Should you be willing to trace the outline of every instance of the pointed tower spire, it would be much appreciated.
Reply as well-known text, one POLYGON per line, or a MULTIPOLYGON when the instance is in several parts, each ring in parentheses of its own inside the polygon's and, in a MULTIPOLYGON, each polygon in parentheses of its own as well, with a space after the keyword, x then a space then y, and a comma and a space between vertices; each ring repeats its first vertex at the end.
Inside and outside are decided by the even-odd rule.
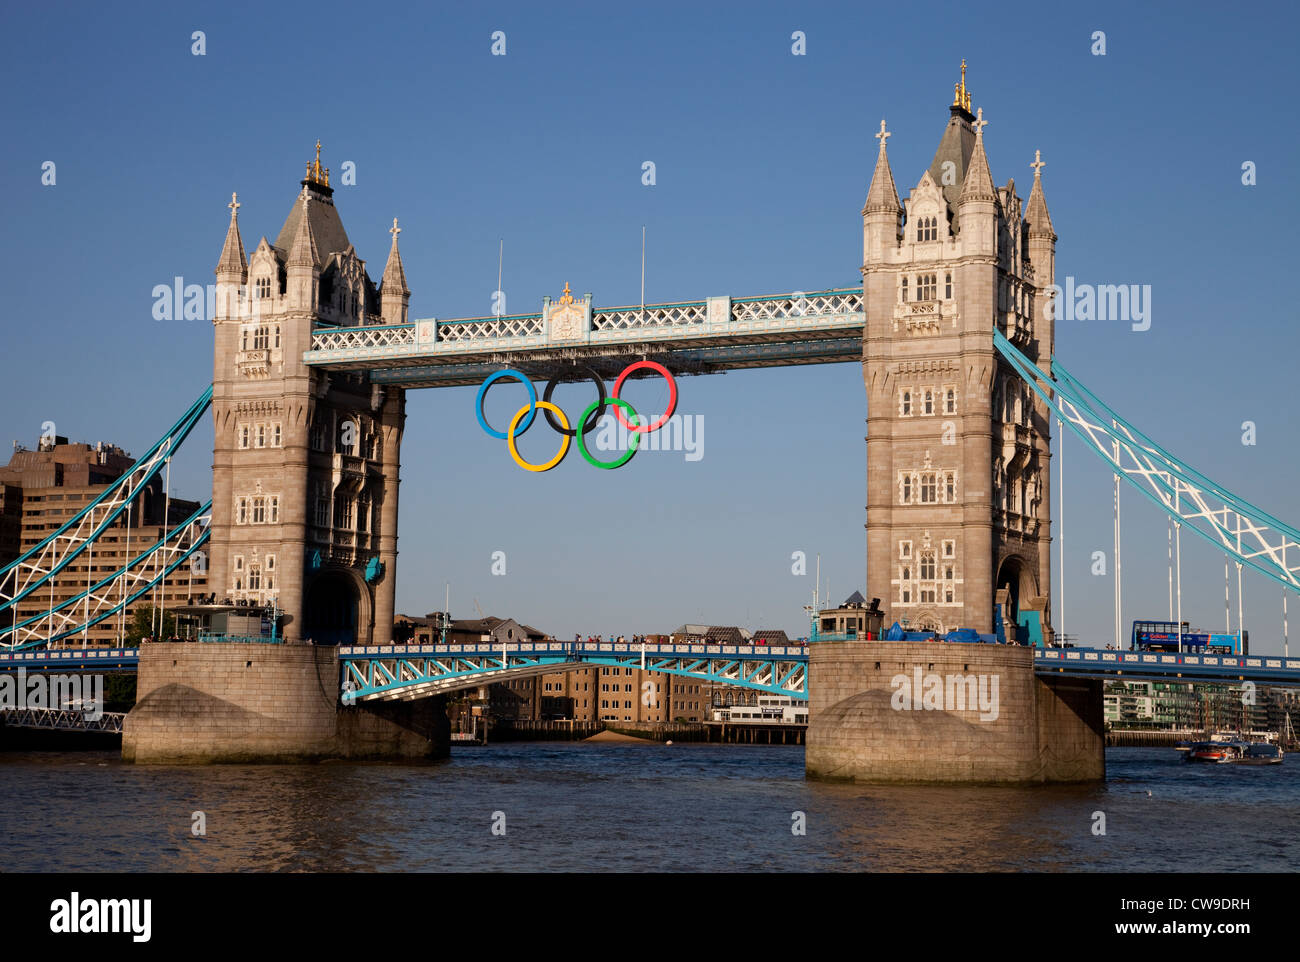
POLYGON ((398 244, 398 236, 401 231, 396 216, 389 231, 392 236, 392 242, 387 262, 381 279, 381 293, 393 292, 403 294, 409 294, 398 244))
POLYGON ((982 118, 982 108, 979 108, 973 126, 976 132, 976 137, 958 203, 962 205, 972 201, 992 201, 996 199, 996 193, 993 184, 990 170, 983 143, 983 128, 989 123, 982 118))
POLYGON ((901 212, 902 209, 887 156, 886 141, 893 134, 886 130, 886 121, 882 118, 879 132, 874 135, 880 142, 880 148, 865 204, 862 211, 863 215, 873 212, 901 212))
POLYGON ((403 324, 407 322, 410 291, 407 287, 405 275, 398 244, 398 236, 401 231, 396 216, 389 232, 392 236, 392 244, 380 284, 380 313, 386 324, 403 324))
POLYGON ((237 194, 232 192, 232 200, 228 206, 231 211, 231 218, 227 233, 215 273, 219 275, 225 273, 243 276, 247 270, 247 260, 237 222, 237 210, 241 206, 237 200, 237 194))
POLYGON ((1041 159, 1041 150, 1035 150, 1035 162, 1030 165, 1034 170, 1034 178, 1025 216, 1030 238, 1041 236, 1056 240, 1051 218, 1046 205, 1041 183, 1041 168, 1046 165, 1041 159))
POLYGON ((303 209, 299 229, 294 239, 287 264, 288 268, 307 267, 318 270, 321 266, 309 211, 310 196, 305 186, 301 196, 303 209))

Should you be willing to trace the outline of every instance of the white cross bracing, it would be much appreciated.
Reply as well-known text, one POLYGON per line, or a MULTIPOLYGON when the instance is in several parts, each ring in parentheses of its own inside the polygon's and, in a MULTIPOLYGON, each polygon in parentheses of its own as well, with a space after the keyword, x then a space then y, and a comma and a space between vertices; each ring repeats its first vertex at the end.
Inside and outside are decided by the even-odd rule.
POLYGON ((995 331, 995 342, 1000 352, 1019 374, 1092 451, 1109 464, 1116 475, 1128 481, 1180 525, 1186 524, 1191 530, 1238 561, 1290 589, 1300 589, 1300 531, 1276 519, 1179 460, 1105 404, 1053 359, 1051 378, 1014 347, 1000 332, 995 331))

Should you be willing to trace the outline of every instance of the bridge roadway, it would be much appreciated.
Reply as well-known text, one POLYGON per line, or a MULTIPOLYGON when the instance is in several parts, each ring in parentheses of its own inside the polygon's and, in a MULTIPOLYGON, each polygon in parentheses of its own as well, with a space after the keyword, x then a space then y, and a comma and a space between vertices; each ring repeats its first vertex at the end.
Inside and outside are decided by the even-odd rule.
POLYGON ((731 369, 861 361, 865 318, 861 285, 850 288, 739 298, 723 296, 696 301, 594 309, 588 297, 570 302, 545 300, 541 313, 452 320, 418 319, 406 324, 341 327, 317 324, 303 362, 320 370, 346 372, 368 369, 373 383, 415 388, 475 385, 504 366, 517 367, 535 378, 585 378, 584 366, 609 379, 632 361, 648 357, 666 365, 675 374, 706 374, 731 369))
MULTIPOLYGON (((426 645, 340 646, 338 650, 346 701, 409 700, 484 684, 592 665, 655 670, 807 700, 807 646, 650 645, 553 642, 536 645, 426 645)), ((1300 659, 1271 655, 1206 655, 1077 648, 1034 650, 1035 673, 1119 680, 1238 683, 1246 681, 1275 686, 1300 686, 1300 659)), ((114 673, 137 671, 139 648, 95 649, 34 649, 0 652, 0 672, 17 670, 114 673)))

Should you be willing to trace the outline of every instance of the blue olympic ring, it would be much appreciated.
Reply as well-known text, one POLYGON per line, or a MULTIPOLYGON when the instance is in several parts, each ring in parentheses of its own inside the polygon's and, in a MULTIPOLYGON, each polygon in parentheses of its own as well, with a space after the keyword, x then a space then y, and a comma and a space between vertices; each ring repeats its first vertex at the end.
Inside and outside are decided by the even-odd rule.
POLYGON ((536 414, 537 396, 534 386, 528 376, 514 369, 504 369, 493 374, 484 381, 479 389, 476 401, 476 416, 480 425, 487 434, 499 440, 507 440, 506 432, 497 431, 489 426, 483 413, 483 403, 487 391, 493 382, 504 377, 513 377, 525 385, 529 394, 529 410, 526 418, 516 432, 521 433, 530 426, 536 414))

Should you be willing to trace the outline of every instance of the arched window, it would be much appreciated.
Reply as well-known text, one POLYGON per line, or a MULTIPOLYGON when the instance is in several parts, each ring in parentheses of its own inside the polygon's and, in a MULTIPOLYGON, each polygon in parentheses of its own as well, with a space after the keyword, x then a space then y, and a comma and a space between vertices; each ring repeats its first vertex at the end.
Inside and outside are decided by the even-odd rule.
POLYGON ((902 416, 910 416, 912 412, 912 400, 910 391, 904 391, 902 397, 902 416))
POLYGON ((920 571, 920 576, 922 581, 934 580, 936 567, 933 552, 922 556, 920 571))
POLYGON ((945 274, 945 299, 952 299, 952 275, 950 272, 945 274))
POLYGON ((934 413, 933 406, 933 392, 927 389, 924 393, 924 404, 923 413, 926 415, 931 415, 934 413))
POLYGON ((902 570, 902 578, 901 580, 905 582, 910 581, 911 577, 911 571, 910 567, 904 567, 902 570))
POLYGON ((903 478, 902 493, 902 503, 906 504, 911 502, 912 496, 912 481, 910 475, 903 478))
POLYGON ((901 280, 901 302, 906 303, 908 296, 908 279, 905 275, 901 280))
POLYGON ((955 390, 950 388, 946 391, 945 404, 945 413, 951 414, 955 413, 955 390))

